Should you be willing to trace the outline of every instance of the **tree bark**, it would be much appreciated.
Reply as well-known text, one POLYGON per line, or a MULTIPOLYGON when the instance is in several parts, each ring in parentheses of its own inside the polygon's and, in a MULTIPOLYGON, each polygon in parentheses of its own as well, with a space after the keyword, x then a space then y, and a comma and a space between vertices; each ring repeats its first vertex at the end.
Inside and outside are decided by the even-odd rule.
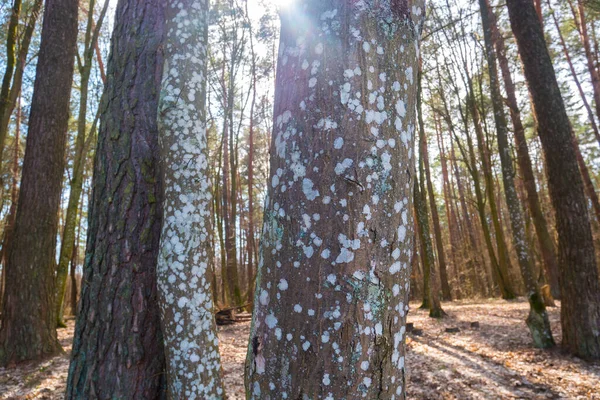
POLYGON ((209 399, 224 398, 216 326, 214 318, 208 258, 211 192, 208 170, 206 130, 206 78, 208 30, 208 0, 186 0, 169 2, 166 14, 166 38, 164 46, 165 55, 161 93, 159 104, 159 144, 164 193, 163 222, 157 270, 157 277, 160 294, 161 318, 167 362, 168 397, 174 399, 186 398, 209 399))
POLYGON ((246 366, 246 390, 248 399, 277 398, 344 398, 405 399, 404 340, 413 235, 412 204, 413 149, 416 121, 418 43, 425 10, 423 2, 349 2, 341 0, 307 0, 281 11, 282 27, 276 89, 270 175, 249 349, 246 366))
POLYGON ((0 364, 4 365, 27 360, 37 359, 55 354, 62 350, 56 336, 54 304, 54 274, 56 266, 56 239, 69 115, 69 106, 77 32, 77 12, 78 0, 47 0, 45 9, 44 21, 29 121, 29 125, 20 192, 12 243, 9 250, 6 266, 6 283, 0 332, 0 364))
POLYGON ((578 167, 573 141, 573 134, 547 47, 544 38, 543 32, 531 0, 507 0, 512 30, 515 35, 538 122, 538 129, 546 161, 549 188, 556 216, 556 222, 559 239, 559 247, 558 251, 562 297, 561 310, 561 322, 563 334, 563 345, 571 352, 583 358, 600 358, 600 285, 588 212, 585 199, 583 183, 578 167))
POLYGON ((165 2, 161 0, 120 0, 117 8, 107 75, 108 79, 101 108, 101 122, 95 159, 92 196, 90 200, 88 235, 79 307, 67 384, 66 399, 100 398, 153 399, 165 397, 165 360, 159 313, 156 272, 162 216, 161 201, 162 192, 158 159, 157 109, 163 65, 162 48, 165 29, 165 2))

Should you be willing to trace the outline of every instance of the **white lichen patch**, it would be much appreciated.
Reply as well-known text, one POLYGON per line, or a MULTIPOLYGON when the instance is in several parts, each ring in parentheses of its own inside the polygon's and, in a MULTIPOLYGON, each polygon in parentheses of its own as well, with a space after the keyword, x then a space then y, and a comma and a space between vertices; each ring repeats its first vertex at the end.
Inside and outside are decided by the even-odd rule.
MULTIPOLYGON (((208 171, 205 119, 206 74, 208 5, 206 1, 181 0, 168 3, 167 36, 164 44, 165 62, 159 105, 159 131, 160 157, 164 175, 164 215, 157 269, 160 306, 167 360, 169 397, 193 399, 224 399, 221 381, 221 369, 216 328, 212 312, 213 308, 208 265, 209 225, 212 199, 208 171)), ((268 303, 268 297, 260 299, 264 303, 268 303)))

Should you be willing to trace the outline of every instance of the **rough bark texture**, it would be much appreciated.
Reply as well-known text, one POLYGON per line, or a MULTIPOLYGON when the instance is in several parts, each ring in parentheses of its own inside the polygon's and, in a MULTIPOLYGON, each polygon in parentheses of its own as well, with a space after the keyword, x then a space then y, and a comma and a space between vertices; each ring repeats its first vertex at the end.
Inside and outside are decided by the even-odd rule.
POLYGON ((549 320, 536 278, 526 235, 521 206, 514 181, 513 161, 508 140, 508 126, 503 107, 503 99, 501 93, 494 49, 490 19, 494 18, 487 0, 479 0, 483 28, 484 32, 485 52, 487 60, 490 83, 491 97, 497 136, 498 148, 500 157, 504 192, 509 215, 513 240, 518 262, 525 285, 530 306, 530 310, 527 321, 535 346, 541 348, 549 348, 555 345, 551 332, 549 320))
POLYGON ((213 308, 208 250, 210 243, 210 214, 212 198, 208 169, 206 127, 205 123, 208 8, 208 0, 174 0, 167 5, 166 19, 165 59, 159 109, 159 132, 160 158, 164 189, 163 223, 158 262, 158 281, 161 305, 161 317, 167 361, 168 394, 171 399, 212 399, 225 398, 221 382, 221 367, 213 308))
POLYGON ((549 188, 556 217, 557 230, 559 237, 559 253, 560 282, 562 293, 561 322, 563 333, 563 345, 576 355, 588 358, 600 358, 600 285, 588 212, 585 199, 582 179, 578 167, 573 142, 573 134, 543 35, 543 31, 531 0, 507 0, 512 29, 515 35, 537 118, 539 133, 546 161, 549 188))
POLYGON ((26 150, 24 160, 21 186, 12 243, 10 247, 6 265, 6 289, 4 297, 0 335, 0 364, 36 359, 56 353, 61 349, 56 337, 54 305, 54 274, 56 266, 56 237, 64 163, 64 158, 69 116, 69 106, 77 32, 77 12, 78 0, 50 0, 46 3, 40 48, 30 115, 26 150))
POLYGON ((151 399, 164 397, 166 376, 156 282, 156 270, 162 215, 160 174, 158 168, 158 152, 157 107, 163 66, 161 50, 164 33, 164 0, 120 0, 117 6, 105 98, 102 104, 101 121, 94 168, 93 191, 90 206, 86 259, 84 265, 79 313, 76 324, 66 398, 102 398, 151 399))
POLYGON ((413 242, 412 203, 413 147, 416 128, 416 107, 419 32, 424 14, 423 2, 389 1, 301 0, 282 12, 282 27, 275 99, 275 126, 271 151, 271 172, 258 271, 254 313, 246 369, 246 390, 249 399, 347 398, 396 399, 405 398, 404 337, 413 242))

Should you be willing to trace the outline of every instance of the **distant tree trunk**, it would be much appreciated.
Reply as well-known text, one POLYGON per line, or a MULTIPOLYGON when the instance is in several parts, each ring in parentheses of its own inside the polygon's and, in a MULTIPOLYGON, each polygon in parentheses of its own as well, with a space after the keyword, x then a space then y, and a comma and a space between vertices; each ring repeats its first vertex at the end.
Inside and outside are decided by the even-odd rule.
POLYGON ((462 297, 462 293, 460 273, 460 264, 458 260, 458 255, 461 249, 459 234, 458 230, 459 226, 458 219, 454 207, 454 200, 450 193, 450 183, 447 162, 447 156, 442 137, 441 136, 441 129, 439 126, 439 120, 436 120, 436 138, 440 155, 442 174, 442 180, 445 206, 450 240, 452 263, 455 276, 455 290, 457 299, 462 297))
POLYGON ((78 316, 75 331, 66 394, 67 399, 99 398, 154 399, 165 397, 165 360, 159 313, 156 273, 162 218, 162 188, 158 163, 159 158, 157 111, 163 66, 162 47, 165 30, 165 2, 161 0, 120 0, 117 8, 107 75, 108 79, 102 106, 101 122, 95 159, 92 196, 89 202, 89 224, 78 316))
POLYGON ((588 101, 586 93, 583 89, 579 78, 574 66, 563 34, 556 14, 551 6, 550 0, 548 0, 548 4, 560 41, 571 75, 575 83, 588 116, 588 121, 589 121, 597 141, 600 143, 600 132, 591 106, 588 101))
MULTIPOLYGON (((83 204, 84 198, 82 198, 81 203, 79 207, 79 214, 77 234, 75 245, 73 249, 73 253, 71 258, 70 279, 71 288, 70 293, 70 305, 72 313, 75 317, 78 314, 77 309, 78 292, 77 281, 77 277, 76 273, 78 264, 78 256, 80 245, 81 234, 83 218, 83 204)), ((88 188, 87 193, 87 198, 89 199, 90 190, 88 188)))
POLYGON ((208 168, 206 130, 206 90, 208 23, 208 0, 180 0, 167 5, 165 29, 167 33, 164 47, 165 55, 161 93, 159 104, 159 144, 164 193, 163 206, 163 223, 157 269, 157 276, 161 306, 161 317, 167 361, 168 397, 174 399, 192 398, 205 399, 224 398, 216 326, 214 318, 208 258, 211 192, 208 168))
MULTIPOLYGON (((234 155, 230 154, 229 134, 228 123, 233 123, 229 118, 229 114, 224 117, 223 138, 223 175, 222 198, 222 208, 221 208, 224 225, 225 268, 222 274, 224 281, 224 288, 228 289, 227 298, 233 305, 237 305, 241 304, 241 293, 239 285, 237 266, 235 220, 231 214, 231 207, 232 199, 235 195, 230 188, 230 179, 231 163, 230 158, 234 155)), ((233 102, 232 96, 228 96, 228 103, 227 107, 231 107, 229 101, 233 102)))
POLYGON ((549 188, 556 216, 556 221, 559 238, 559 256, 560 282, 562 294, 561 313, 561 322, 563 334, 563 345, 574 354, 586 358, 600 358, 600 285, 589 218, 585 200, 583 183, 578 167, 573 141, 573 133, 545 41, 542 28, 537 17, 531 0, 507 0, 512 30, 515 35, 538 122, 539 133, 545 157, 549 188))
MULTIPOLYGON (((439 91, 444 108, 444 119, 450 130, 450 138, 451 142, 450 146, 451 166, 455 178, 458 191, 460 207, 463 214, 464 222, 467 233, 469 246, 467 250, 468 263, 472 274, 472 281, 477 283, 483 296, 489 295, 493 286, 491 266, 486 261, 484 257, 480 252, 480 242, 477 240, 475 228, 466 201, 465 189, 462 183, 460 171, 457 164, 453 140, 456 136, 455 126, 450 115, 449 106, 443 91, 439 91), (481 265, 484 277, 483 279, 478 271, 481 265)), ((465 113, 461 112, 463 120, 465 131, 468 135, 468 125, 465 113)), ((488 249, 493 255, 490 259, 491 263, 496 260, 493 247, 488 249)), ((461 151, 466 163, 468 163, 469 157, 461 147, 461 151)), ((479 184, 479 176, 475 176, 474 183, 479 184)), ((438 68, 438 78, 441 85, 441 75, 438 68)), ((467 164, 468 169, 471 171, 467 164)))
POLYGON ((63 319, 63 309, 69 266, 75 243, 75 234, 77 223, 78 208, 83 189, 84 171, 86 156, 89 152, 89 146, 86 146, 87 118, 89 84, 93 61, 95 44, 98 40, 101 27, 109 5, 109 0, 106 0, 97 21, 94 25, 94 14, 95 0, 89 0, 87 25, 84 42, 84 55, 80 58, 83 63, 79 62, 80 86, 79 110, 75 143, 75 150, 69 197, 66 213, 56 276, 56 294, 55 303, 58 326, 65 326, 63 319))
POLYGON ((6 279, 0 335, 0 365, 46 357, 62 350, 56 336, 54 304, 54 276, 56 265, 56 237, 65 154, 69 115, 69 106, 77 32, 77 18, 78 0, 47 0, 45 10, 44 21, 31 108, 21 184, 12 242, 10 246, 6 266, 6 279))
POLYGON ((350 2, 343 0, 308 0, 281 10, 282 26, 276 89, 270 175, 255 299, 255 306, 246 366, 247 399, 284 398, 338 398, 405 399, 404 341, 413 234, 411 185, 414 173, 413 148, 416 123, 418 40, 425 11, 423 2, 350 2), (369 104, 367 93, 376 99, 369 104))
MULTIPOLYGON (((0 95, 0 162, 1 164, 7 134, 9 129, 10 119, 15 107, 17 99, 21 91, 24 72, 30 45, 35 29, 36 23, 44 2, 43 0, 35 0, 32 6, 27 23, 21 37, 18 48, 18 53, 14 59, 15 64, 10 69, 11 58, 14 57, 15 45, 12 41, 11 34, 13 26, 9 26, 9 30, 7 40, 7 68, 3 79, 2 88, 0 95), (8 75, 12 78, 12 84, 9 91, 5 85, 10 85, 11 81, 8 75)), ((15 0, 13 7, 13 11, 19 2, 20 5, 21 0, 15 0)), ((13 22, 14 13, 9 24, 13 22)), ((18 15, 16 21, 18 23, 18 15)))
MULTIPOLYGON (((470 88, 469 102, 476 134, 478 148, 480 157, 482 162, 486 193, 490 210, 490 215, 494 229, 496 241, 496 246, 498 254, 496 274, 503 299, 515 299, 516 293, 509 275, 511 268, 510 258, 508 253, 508 249, 501 224, 495 193, 495 183, 492 173, 491 160, 488 147, 484 137, 484 133, 482 129, 480 115, 475 102, 473 87, 470 88)), ((480 201, 480 207, 484 206, 484 202, 480 201)))
MULTIPOLYGON (((16 128, 15 133, 12 166, 11 199, 10 206, 6 220, 2 241, 2 248, 0 252, 0 261, 3 266, 0 277, 0 295, 3 295, 5 288, 5 268, 8 252, 12 239, 16 214, 19 190, 19 180, 20 176, 19 171, 20 142, 21 120, 21 98, 19 95, 15 124, 16 128)), ((3 298, 0 298, 0 307, 2 303, 3 298)))
MULTIPOLYGON (((576 26, 579 32, 585 55, 592 88, 595 108, 597 117, 600 118, 600 74, 598 71, 596 62, 591 45, 591 41, 589 36, 585 12, 584 3, 582 0, 577 0, 577 12, 574 11, 573 15, 576 26), (579 17, 579 23, 577 23, 577 17, 579 17)), ((600 142, 600 136, 596 136, 597 140, 600 142)))
MULTIPOLYGON (((12 8, 6 33, 6 66, 0 90, 0 115, 4 114, 10 107, 10 93, 11 85, 17 62, 16 52, 18 39, 18 28, 21 12, 22 0, 14 0, 12 8)), ((3 149, 8 129, 4 130, 0 130, 0 149, 3 149)), ((2 163, 2 154, 0 151, 0 166, 2 163)))
POLYGON ((434 254, 429 229, 429 225, 426 201, 422 194, 423 192, 417 180, 415 180, 414 187, 414 203, 416 220, 419 236, 421 255, 421 259, 423 267, 423 302, 420 309, 429 309, 429 316, 433 318, 439 318, 443 317, 444 313, 441 307, 439 292, 439 280, 436 275, 434 254))
POLYGON ((573 134, 573 145, 577 161, 583 182, 585 191, 591 204, 597 221, 600 223, 600 202, 594 185, 590 174, 589 169, 584 159, 580 149, 579 142, 574 133, 573 134))
POLYGON ((422 194, 424 199, 428 193, 429 207, 431 211, 436 246, 438 258, 438 262, 440 271, 440 278, 443 300, 451 301, 452 299, 447 269, 445 253, 439 215, 435 198, 435 194, 430 172, 427 138, 423 129, 421 141, 422 141, 420 158, 422 156, 425 173, 425 179, 427 190, 427 192, 422 194))
POLYGON ((527 324, 532 335, 534 346, 540 348, 549 348, 555 345, 552 335, 549 320, 541 293, 538 286, 527 238, 524 225, 522 209, 514 181, 513 161, 508 140, 508 126, 503 107, 503 100, 501 92, 494 50, 494 42, 490 20, 495 18, 489 6, 488 0, 479 0, 484 35, 485 51, 488 67, 492 104, 502 171, 503 187, 511 225, 514 245, 523 280, 525 284, 530 308, 527 324))
MULTIPOLYGON (((256 57, 254 47, 253 34, 251 22, 250 22, 250 41, 252 69, 252 97, 250 111, 249 139, 248 158, 248 239, 247 243, 248 249, 248 260, 247 277, 248 285, 247 302, 251 303, 254 296, 254 250, 255 246, 254 229, 254 142, 254 114, 257 90, 257 82, 256 57)), ((245 1, 246 15, 249 15, 248 10, 248 0, 245 1)))

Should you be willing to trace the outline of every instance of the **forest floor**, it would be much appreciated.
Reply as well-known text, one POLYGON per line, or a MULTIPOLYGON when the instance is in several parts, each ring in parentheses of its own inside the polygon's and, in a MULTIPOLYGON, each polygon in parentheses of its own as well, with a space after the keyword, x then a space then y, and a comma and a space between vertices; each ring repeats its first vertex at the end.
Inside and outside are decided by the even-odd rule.
MULTIPOLYGON (((558 348, 546 351, 531 348, 531 339, 524 322, 528 312, 528 304, 524 301, 485 300, 481 301, 462 301, 442 304, 448 316, 441 320, 430 320, 426 311, 416 309, 419 304, 413 304, 408 319, 413 324, 416 331, 407 336, 408 399, 600 399, 600 363, 589 363, 566 354, 558 348), (459 332, 447 333, 446 328, 458 328, 459 332), (472 327, 471 322, 478 322, 480 327, 472 327)), ((74 323, 70 320, 67 328, 59 330, 59 338, 66 353, 38 364, 26 364, 12 369, 0 369, 0 399, 63 399, 74 323)), ((249 323, 241 323, 219 328, 225 386, 231 400, 243 399, 243 365, 246 353, 249 323)), ((559 307, 549 309, 555 340, 560 343, 559 307)))

